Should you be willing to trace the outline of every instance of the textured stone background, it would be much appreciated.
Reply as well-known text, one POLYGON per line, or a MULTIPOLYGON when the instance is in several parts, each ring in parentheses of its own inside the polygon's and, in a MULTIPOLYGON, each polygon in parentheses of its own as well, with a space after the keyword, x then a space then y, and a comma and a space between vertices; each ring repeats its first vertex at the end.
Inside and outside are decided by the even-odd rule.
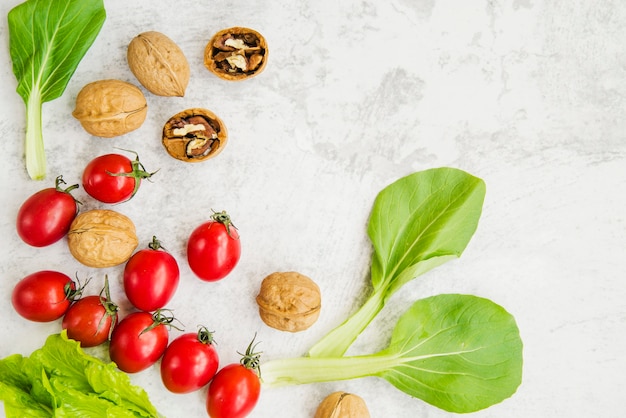
MULTIPOLYGON (((105 273, 114 281, 114 295, 120 295, 121 267, 94 271, 73 260, 63 241, 44 249, 29 248, 18 239, 13 222, 21 202, 62 174, 69 183, 78 182, 87 160, 118 147, 137 151, 148 169, 161 169, 152 183, 145 182, 134 200, 114 207, 135 220, 142 247, 156 234, 181 263, 182 283, 170 306, 190 330, 200 322, 215 330, 223 365, 235 360, 256 331, 266 359, 300 355, 357 307, 367 292, 371 249, 364 230, 376 192, 398 178, 417 170, 441 166, 458 167, 486 180, 487 196, 479 228, 463 256, 408 284, 350 350, 354 355, 382 349, 399 314, 418 298, 440 293, 470 293, 493 299, 515 315, 525 344, 524 381, 515 396, 472 417, 619 417, 623 410, 626 311, 625 260, 626 148, 626 3, 619 1, 562 0, 460 1, 431 0, 351 1, 137 1, 106 0, 107 21, 61 98, 44 105, 43 128, 48 159, 48 179, 40 183, 27 179, 22 159, 25 112, 10 65, 6 15, 18 0, 0 2, 0 101, 2 138, 0 235, 3 242, 0 254, 0 358, 14 352, 29 354, 61 325, 28 323, 13 312, 10 303, 11 288, 24 275, 47 268, 95 278, 89 292, 96 293, 105 273), (163 98, 146 93, 150 112, 142 128, 116 139, 91 138, 71 116, 77 92, 88 82, 111 77, 137 83, 124 60, 127 44, 136 34, 150 29, 165 33, 178 43, 191 63, 191 82, 184 98, 163 98), (322 289, 324 306, 319 321, 305 333, 290 335, 267 328, 258 317, 254 300, 261 278, 276 270, 297 270, 315 279, 322 289), (211 208, 230 212, 242 236, 243 256, 235 272, 220 283, 199 282, 186 267, 184 245, 190 231, 209 216, 211 208), (230 132, 230 142, 219 158, 189 166, 170 158, 159 144, 162 125, 175 112, 194 106, 207 107, 222 117, 230 132), (227 83, 210 74, 201 63, 204 47, 213 33, 229 26, 249 26, 265 34, 271 51, 266 72, 247 82, 227 83)), ((354 392, 366 399, 373 417, 442 417, 450 415, 400 392, 381 379, 366 379, 264 391, 252 417, 311 417, 319 401, 334 389, 354 392)), ((176 397, 163 389, 156 367, 131 377, 145 388, 161 412, 170 416, 204 416, 204 392, 176 397)), ((92 202, 81 188, 75 195, 85 202, 83 209, 106 206, 92 202)))

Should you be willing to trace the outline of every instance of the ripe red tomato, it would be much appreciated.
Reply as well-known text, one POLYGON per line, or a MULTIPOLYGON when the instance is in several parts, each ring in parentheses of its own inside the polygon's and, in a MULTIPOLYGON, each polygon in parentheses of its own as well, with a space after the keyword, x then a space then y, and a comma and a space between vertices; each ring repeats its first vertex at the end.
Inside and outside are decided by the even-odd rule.
POLYGON ((226 366, 217 373, 212 380, 209 386, 207 401, 207 412, 211 418, 241 418, 245 417, 252 411, 256 404, 260 395, 260 382, 256 371, 248 368, 241 364, 234 363, 226 366))
POLYGON ((82 177, 83 186, 85 190, 89 195, 98 200, 105 203, 118 203, 126 201, 133 197, 139 189, 142 179, 150 178, 154 173, 148 173, 138 159, 137 153, 135 160, 131 160, 125 156, 118 154, 106 154, 95 158, 87 164, 82 177))
POLYGON ((135 312, 128 315, 120 321, 112 333, 109 350, 110 357, 120 370, 129 373, 135 373, 148 368, 159 360, 167 347, 169 334, 166 324, 170 324, 172 319, 164 317, 160 310, 153 314, 146 312, 135 312))
POLYGON ((76 184, 65 189, 61 187, 64 183, 62 176, 58 176, 55 181, 55 187, 44 189, 32 195, 23 203, 18 212, 16 225, 18 234, 25 243, 35 247, 42 247, 50 245, 58 241, 66 235, 72 222, 78 213, 77 202, 71 194, 72 190, 78 187, 76 184))
POLYGON ((67 337, 80 342, 82 347, 91 347, 99 345, 107 341, 111 333, 118 321, 118 317, 117 313, 118 307, 104 297, 93 295, 84 297, 80 299, 70 306, 63 319, 62 324, 62 328, 67 330, 67 337))
POLYGON ((210 220, 197 227, 190 235, 187 246, 187 256, 190 268, 200 279, 207 281, 216 281, 222 279, 232 271, 239 260, 241 253, 241 246, 238 232, 227 213, 223 211, 212 215, 210 220))
POLYGON ((244 418, 253 410, 260 396, 259 361, 260 355, 253 352, 254 346, 254 339, 248 347, 245 354, 239 364, 230 364, 219 370, 210 383, 208 391, 206 407, 210 418, 244 418))
POLYGON ((186 333, 173 340, 166 349, 161 361, 161 378, 166 388, 174 393, 188 393, 200 389, 209 383, 217 371, 219 363, 219 358, 213 342, 212 335, 204 326, 196 333, 186 333))
POLYGON ((136 252, 128 261, 125 266, 123 280, 125 292, 130 302, 138 309, 145 311, 154 311, 164 307, 172 298, 177 288, 179 281, 179 267, 174 257, 162 249, 161 244, 154 236, 148 248, 136 252))
POLYGON ((86 296, 80 299, 70 306, 65 315, 62 322, 62 328, 67 330, 67 336, 70 338, 80 342, 82 347, 92 347, 102 344, 110 338, 112 331, 118 322, 118 313, 119 307, 111 299, 109 288, 108 277, 105 275, 104 285, 99 295, 86 296))
POLYGON ((76 284, 66 275, 60 272, 48 270, 44 270, 29 275, 20 280, 14 288, 12 294, 12 304, 16 311, 23 317, 32 321, 41 322, 49 322, 57 319, 64 315, 70 306, 72 300, 77 294, 76 284))

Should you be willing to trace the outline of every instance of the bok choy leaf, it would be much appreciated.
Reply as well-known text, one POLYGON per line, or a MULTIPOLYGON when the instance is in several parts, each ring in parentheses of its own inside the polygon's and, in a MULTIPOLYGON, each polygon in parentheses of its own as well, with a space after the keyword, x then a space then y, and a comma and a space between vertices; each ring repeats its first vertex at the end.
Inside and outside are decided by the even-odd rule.
POLYGON ((343 323, 330 332, 309 350, 309 357, 338 357, 344 354, 357 337, 383 308, 388 298, 409 281, 442 264, 461 255, 475 232, 481 214, 485 193, 485 185, 482 180, 458 169, 444 167, 414 173, 398 180, 381 191, 375 199, 368 226, 368 234, 374 248, 371 269, 372 292, 362 307, 343 323))
POLYGON ((514 318, 500 306, 487 299, 469 295, 451 294, 442 294, 419 300, 412 305, 399 319, 394 329, 388 347, 376 354, 357 356, 314 358, 308 357, 275 360, 265 363, 262 368, 263 385, 269 387, 349 379, 371 376, 383 378, 405 393, 447 411, 459 413, 475 412, 500 402, 512 395, 521 383, 522 373, 522 343, 514 318))
POLYGON ((103 0, 28 0, 10 10, 8 15, 10 56, 13 64, 13 71, 18 81, 17 92, 23 99, 26 105, 26 122, 25 156, 27 172, 32 179, 43 179, 46 174, 46 161, 42 130, 42 104, 60 97, 81 60, 97 36, 106 18, 103 0))

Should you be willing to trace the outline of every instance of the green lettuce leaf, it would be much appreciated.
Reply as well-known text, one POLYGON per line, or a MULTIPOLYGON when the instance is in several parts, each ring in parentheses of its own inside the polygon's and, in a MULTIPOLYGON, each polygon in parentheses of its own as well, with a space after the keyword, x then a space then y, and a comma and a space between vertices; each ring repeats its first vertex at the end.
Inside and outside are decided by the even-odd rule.
POLYGON ((117 369, 114 363, 106 363, 85 353, 78 342, 68 339, 65 330, 61 334, 50 335, 42 348, 35 351, 28 357, 13 355, 0 360, 0 400, 3 401, 7 417, 49 417, 53 415, 57 417, 159 417, 157 411, 142 388, 132 385, 128 376, 117 369))

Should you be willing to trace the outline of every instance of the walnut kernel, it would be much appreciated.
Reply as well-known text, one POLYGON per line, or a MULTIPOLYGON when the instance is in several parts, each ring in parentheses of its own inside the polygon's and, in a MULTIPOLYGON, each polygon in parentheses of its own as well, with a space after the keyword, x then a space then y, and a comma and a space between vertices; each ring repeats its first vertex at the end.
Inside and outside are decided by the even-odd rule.
POLYGON ((100 268, 115 266, 125 262, 129 259, 138 244, 135 227, 132 221, 123 214, 111 210, 95 209, 86 212, 80 213, 71 224, 68 234, 68 244, 70 252, 78 261, 87 266, 100 268))
POLYGON ((147 112, 147 103, 145 97, 140 89, 134 85, 120 80, 108 79, 93 82, 85 85, 77 95, 75 109, 72 114, 81 124, 86 131, 92 135, 109 138, 125 134, 139 128, 145 120, 147 112))
POLYGON ((252 29, 241 27, 232 27, 218 32, 213 36, 205 48, 204 63, 207 69, 222 79, 233 81, 237 81, 253 77, 261 73, 266 66, 269 52, 265 38, 258 32, 252 29))
POLYGON ((256 298, 261 319, 270 327, 280 330, 294 332, 305 330, 315 323, 319 316, 321 307, 321 299, 320 290, 316 283, 308 277, 296 272, 275 272, 264 278, 259 293, 256 298))
POLYGON ((339 391, 330 394, 321 402, 313 418, 371 418, 365 402, 362 398, 354 394, 339 391))
POLYGON ((192 108, 178 113, 170 118, 163 127, 162 144, 170 155, 179 160, 187 162, 200 162, 218 155, 226 145, 228 138, 227 130, 222 120, 212 112, 206 109, 192 108))
POLYGON ((130 43, 127 50, 127 60, 131 71, 142 85, 153 94, 161 96, 184 96, 190 77, 190 70, 188 62, 181 49, 168 37, 160 32, 149 31, 137 35, 130 43))

